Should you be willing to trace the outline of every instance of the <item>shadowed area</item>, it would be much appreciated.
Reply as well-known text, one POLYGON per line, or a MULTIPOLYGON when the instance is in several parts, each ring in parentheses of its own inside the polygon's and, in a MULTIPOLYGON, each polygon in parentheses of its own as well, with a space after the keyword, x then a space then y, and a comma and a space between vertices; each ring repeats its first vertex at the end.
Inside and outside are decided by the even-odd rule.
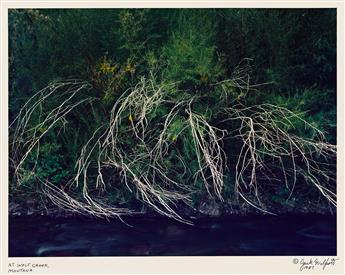
POLYGON ((208 218, 196 220, 194 226, 183 224, 164 218, 126 218, 127 225, 118 220, 107 221, 98 219, 74 218, 22 217, 16 217, 10 218, 9 257, 84 256, 219 256, 260 255, 264 256, 279 255, 336 255, 336 216, 311 215, 275 216, 230 217, 213 219, 208 218))

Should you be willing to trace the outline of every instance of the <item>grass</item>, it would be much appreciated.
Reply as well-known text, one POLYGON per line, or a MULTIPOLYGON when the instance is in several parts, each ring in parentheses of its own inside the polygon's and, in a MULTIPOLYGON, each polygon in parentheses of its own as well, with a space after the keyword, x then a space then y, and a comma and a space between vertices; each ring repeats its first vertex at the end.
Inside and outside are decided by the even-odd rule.
MULTIPOLYGON (((332 204, 336 205, 334 161, 336 157, 336 146, 327 142, 323 133, 305 119, 302 114, 294 112, 284 107, 268 104, 262 104, 246 106, 241 100, 250 91, 260 85, 249 85, 248 67, 236 67, 233 78, 209 86, 223 105, 206 106, 222 117, 221 121, 195 110, 195 102, 203 102, 204 95, 191 94, 187 91, 178 91, 184 94, 183 99, 178 100, 171 95, 177 94, 173 84, 161 84, 153 77, 140 79, 138 83, 119 96, 109 113, 108 122, 100 125, 88 136, 88 132, 83 133, 87 140, 81 148, 76 163, 70 164, 73 175, 64 183, 57 184, 36 172, 37 161, 40 157, 40 144, 45 142, 49 136, 58 137, 64 130, 71 113, 78 118, 78 108, 85 108, 97 100, 92 94, 92 87, 89 83, 77 80, 71 80, 54 82, 36 94, 24 105, 11 125, 11 166, 14 178, 12 184, 22 185, 28 172, 25 164, 29 156, 35 155, 36 162, 30 169, 31 174, 42 188, 42 192, 56 205, 82 214, 106 217, 119 217, 135 213, 129 207, 122 207, 106 204, 100 195, 107 196, 108 185, 121 191, 126 187, 133 196, 161 214, 186 223, 192 223, 178 212, 178 203, 182 202, 192 207, 192 196, 201 188, 211 198, 224 202, 224 174, 226 170, 234 175, 233 189, 237 197, 258 210, 271 214, 260 201, 261 196, 271 196, 265 190, 265 181, 276 182, 288 188, 290 198, 298 188, 298 184, 308 184, 319 192, 332 204), (229 157, 224 148, 224 144, 238 144, 235 156, 229 157), (192 144, 190 155, 184 149, 187 143, 192 144), (111 180, 111 175, 119 175, 121 182, 111 180), (80 191, 76 194, 65 186, 71 186, 80 191), (197 163, 196 167, 192 167, 194 157, 197 163), (304 128, 302 133, 298 132, 300 125, 304 128), (307 137, 303 133, 313 133, 307 137)), ((92 122, 92 116, 88 121, 92 122)))

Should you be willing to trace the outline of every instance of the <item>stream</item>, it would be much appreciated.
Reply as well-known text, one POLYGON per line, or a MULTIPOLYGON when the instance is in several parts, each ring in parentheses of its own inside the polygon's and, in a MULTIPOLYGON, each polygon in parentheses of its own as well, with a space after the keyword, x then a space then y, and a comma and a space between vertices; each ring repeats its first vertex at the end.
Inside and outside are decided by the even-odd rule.
POLYGON ((83 217, 65 218, 54 218, 42 216, 9 217, 9 253, 10 257, 106 256, 238 256, 242 255, 263 256, 286 255, 336 255, 336 217, 320 215, 294 215, 268 216, 234 216, 219 218, 205 218, 195 220, 193 226, 188 225, 164 218, 129 217, 124 219, 128 225, 116 219, 112 220, 92 219, 83 217))

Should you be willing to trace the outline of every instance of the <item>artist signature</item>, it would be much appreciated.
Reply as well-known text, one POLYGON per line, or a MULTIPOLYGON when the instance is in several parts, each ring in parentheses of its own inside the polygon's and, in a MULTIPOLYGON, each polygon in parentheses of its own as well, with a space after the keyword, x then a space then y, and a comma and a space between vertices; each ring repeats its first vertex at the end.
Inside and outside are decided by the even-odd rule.
POLYGON ((299 271, 306 271, 319 270, 323 270, 323 271, 330 267, 335 266, 337 261, 340 260, 337 258, 333 258, 329 257, 325 258, 309 257, 304 257, 302 258, 294 258, 293 261, 294 264, 299 265, 299 271))

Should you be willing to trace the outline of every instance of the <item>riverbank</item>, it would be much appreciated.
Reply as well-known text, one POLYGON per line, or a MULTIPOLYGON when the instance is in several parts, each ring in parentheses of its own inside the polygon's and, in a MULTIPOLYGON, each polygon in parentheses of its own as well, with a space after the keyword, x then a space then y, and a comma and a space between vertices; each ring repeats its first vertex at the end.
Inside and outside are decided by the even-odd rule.
MULTIPOLYGON (((245 203, 219 203, 211 200, 201 202, 196 208, 192 208, 185 205, 178 205, 178 213, 187 220, 191 220, 206 217, 211 217, 216 218, 221 217, 232 216, 265 215, 269 214, 254 208, 245 203)), ((60 208, 49 202, 37 202, 32 199, 26 199, 28 200, 18 202, 10 200, 8 208, 9 216, 13 217, 26 216, 45 216, 54 218, 65 218, 79 216, 84 216, 81 213, 60 208)), ((323 215, 332 214, 336 215, 336 208, 325 202, 318 202, 306 201, 303 203, 297 201, 284 206, 277 204, 271 204, 265 207, 266 211, 276 215, 295 214, 318 214, 323 215)), ((160 217, 161 215, 145 205, 142 204, 134 209, 132 216, 147 217, 160 217)))

